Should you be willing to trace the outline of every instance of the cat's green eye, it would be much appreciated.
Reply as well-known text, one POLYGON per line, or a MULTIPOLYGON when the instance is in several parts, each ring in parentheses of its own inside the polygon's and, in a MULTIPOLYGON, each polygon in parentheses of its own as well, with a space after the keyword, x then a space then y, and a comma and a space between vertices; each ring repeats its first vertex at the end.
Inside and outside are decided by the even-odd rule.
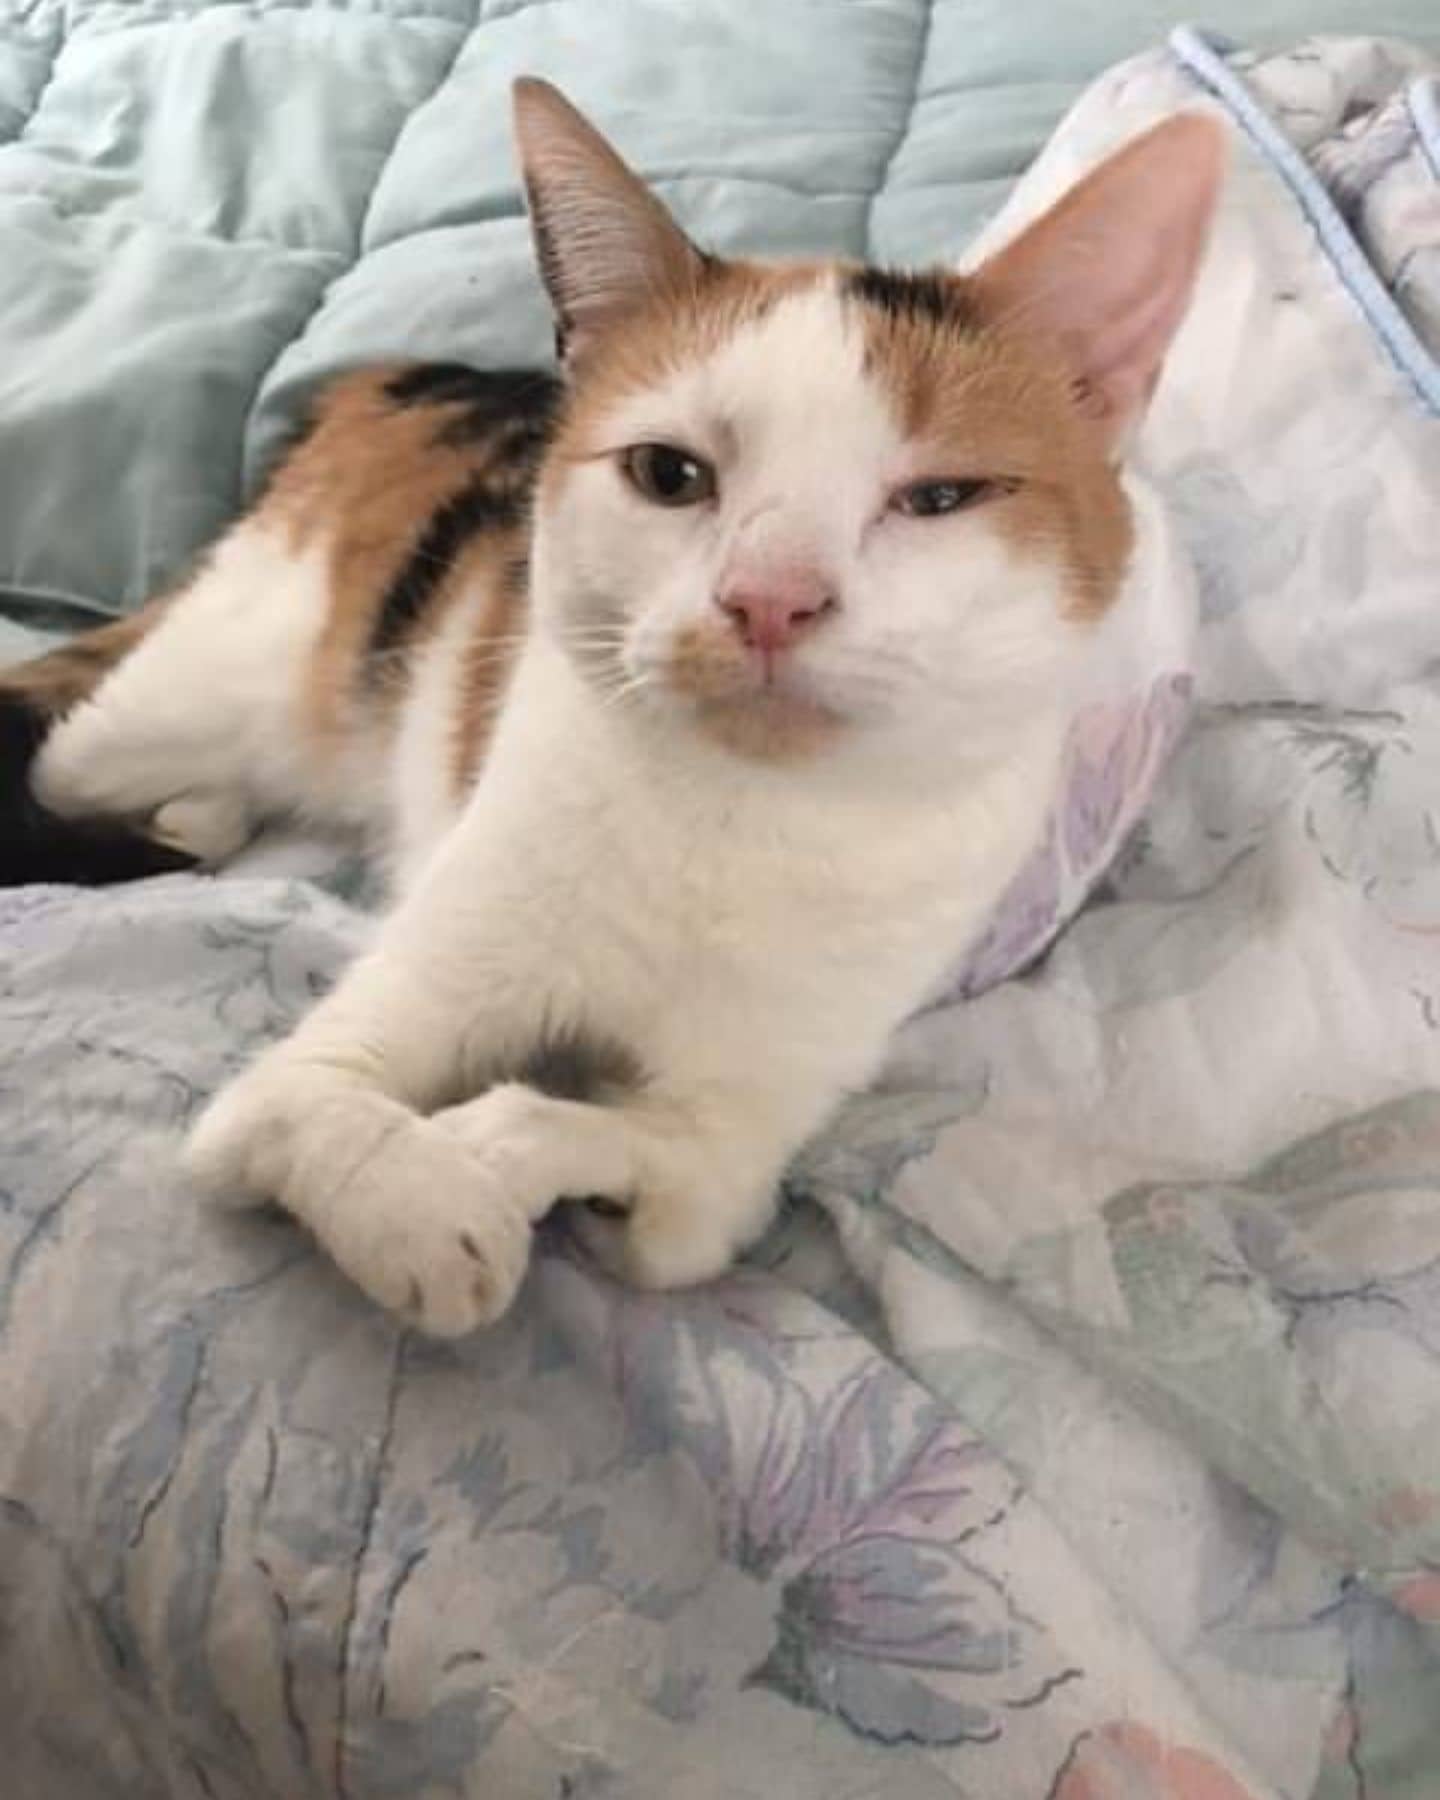
POLYGON ((913 483, 897 491, 891 502, 893 509, 908 517, 927 518, 950 514, 971 506, 1002 490, 1005 484, 982 478, 929 479, 913 483))
POLYGON ((716 491, 715 472, 709 464, 680 447, 661 443, 646 443, 631 447, 622 453, 621 464, 627 479, 642 496, 657 505, 676 508, 696 505, 713 497, 716 491))

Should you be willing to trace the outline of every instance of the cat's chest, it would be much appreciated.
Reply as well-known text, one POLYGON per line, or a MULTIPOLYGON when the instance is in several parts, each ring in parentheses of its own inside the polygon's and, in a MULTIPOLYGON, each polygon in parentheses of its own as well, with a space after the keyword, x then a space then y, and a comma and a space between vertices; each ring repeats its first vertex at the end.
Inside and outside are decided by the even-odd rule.
POLYGON ((952 821, 897 824, 882 817, 812 820, 806 826, 718 809, 710 817, 691 813, 674 820, 635 808, 620 818, 597 811, 568 835, 562 852, 569 869, 538 876, 539 886, 568 893, 569 962, 577 972, 606 985, 622 1003, 724 1006, 758 988, 800 1002, 927 961, 932 949, 954 950, 979 873, 952 821))
POLYGON ((802 768, 777 776, 706 765, 677 742, 668 758, 617 745, 570 693, 566 707, 530 705, 505 737, 458 833, 465 842, 475 926, 490 946, 485 959, 541 1004, 630 1035, 661 1019, 770 1015, 835 1016, 889 994, 904 1004, 962 952, 1036 833, 1032 790, 1044 794, 1018 760, 1008 772, 922 804, 904 784, 839 780, 802 768))

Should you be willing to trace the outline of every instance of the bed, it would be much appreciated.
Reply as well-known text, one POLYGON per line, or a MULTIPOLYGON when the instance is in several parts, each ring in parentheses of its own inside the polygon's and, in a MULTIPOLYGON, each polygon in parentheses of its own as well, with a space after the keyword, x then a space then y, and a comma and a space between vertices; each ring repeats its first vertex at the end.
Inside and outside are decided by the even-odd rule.
POLYGON ((780 1224, 734 1276, 692 1294, 638 1295, 597 1275, 555 1221, 515 1310, 492 1332, 438 1346, 376 1313, 282 1220, 203 1213, 175 1171, 176 1138, 211 1091, 332 981, 369 930, 364 872, 321 846, 276 844, 218 879, 173 876, 103 893, 37 887, 0 894, 0 1753, 5 1800, 662 1800, 1431 1800, 1440 1790, 1440 85, 1434 0, 1216 0, 1201 32, 1156 0, 1029 9, 965 0, 388 0, 337 6, 162 0, 0 1, 0 658, 130 607, 175 576, 261 479, 319 381, 360 361, 419 355, 492 364, 549 355, 507 138, 511 77, 544 73, 587 108, 711 248, 958 261, 978 231, 1006 231, 1131 129, 1190 103, 1226 119, 1236 162, 1217 250, 1147 431, 1146 452, 1196 558, 1202 618, 1191 664, 1164 691, 1186 725, 1138 823, 1069 927, 1060 859, 1092 860, 1170 721, 1150 705, 1097 722, 1018 915, 1038 957, 996 933, 954 995, 905 1027, 886 1072, 795 1164, 780 1224))

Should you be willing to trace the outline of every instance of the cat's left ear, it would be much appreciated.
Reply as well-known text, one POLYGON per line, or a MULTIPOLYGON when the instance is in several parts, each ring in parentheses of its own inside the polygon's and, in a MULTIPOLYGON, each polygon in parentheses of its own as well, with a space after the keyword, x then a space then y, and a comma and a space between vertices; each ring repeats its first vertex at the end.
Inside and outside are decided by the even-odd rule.
POLYGON ((1142 414, 1160 374, 1166 352, 1188 309, 1223 177, 1226 146, 1224 128, 1207 116, 1185 113, 1148 131, 1089 173, 1044 216, 977 270, 973 279, 983 306, 996 323, 1044 335, 1069 362, 1078 401, 1116 448, 1142 414))
POLYGON ((603 331, 657 296, 691 294, 703 274, 705 261, 655 196, 587 120, 548 82, 522 77, 513 88, 516 138, 540 270, 555 310, 562 351, 572 359, 603 331))

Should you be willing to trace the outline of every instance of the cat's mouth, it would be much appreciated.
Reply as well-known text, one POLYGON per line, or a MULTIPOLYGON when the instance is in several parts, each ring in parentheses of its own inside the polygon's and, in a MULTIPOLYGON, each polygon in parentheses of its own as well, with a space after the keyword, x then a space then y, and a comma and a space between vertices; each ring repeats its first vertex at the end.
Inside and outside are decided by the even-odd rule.
POLYGON ((844 714, 818 691, 812 676, 793 654, 769 655, 740 646, 729 636, 691 627, 678 633, 662 666, 661 678, 668 689, 692 705, 696 718, 705 731, 738 753, 772 759, 808 755, 826 746, 847 723, 844 714))

